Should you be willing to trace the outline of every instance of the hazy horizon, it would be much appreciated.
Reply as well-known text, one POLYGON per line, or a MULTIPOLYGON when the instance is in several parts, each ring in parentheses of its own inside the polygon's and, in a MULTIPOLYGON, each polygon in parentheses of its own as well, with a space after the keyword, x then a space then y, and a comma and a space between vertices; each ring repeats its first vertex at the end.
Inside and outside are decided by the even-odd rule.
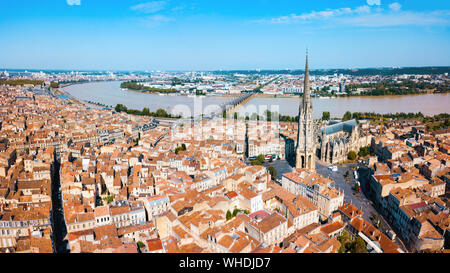
MULTIPOLYGON (((0 71, 36 71, 63 72, 112 72, 119 73, 142 72, 146 73, 157 72, 175 73, 190 72, 216 72, 239 71, 256 71, 254 72, 262 71, 304 71, 304 68, 282 69, 233 69, 225 70, 221 69, 211 70, 161 70, 163 69, 143 70, 132 69, 130 70, 118 69, 114 70, 90 69, 51 69, 29 68, 0 68, 0 71)), ((371 70, 369 69, 378 70, 396 69, 415 68, 450 68, 450 64, 446 66, 410 66, 400 67, 396 66, 390 67, 366 67, 344 68, 345 67, 337 68, 324 68, 316 69, 310 68, 309 71, 312 72, 316 71, 343 70, 371 70)))

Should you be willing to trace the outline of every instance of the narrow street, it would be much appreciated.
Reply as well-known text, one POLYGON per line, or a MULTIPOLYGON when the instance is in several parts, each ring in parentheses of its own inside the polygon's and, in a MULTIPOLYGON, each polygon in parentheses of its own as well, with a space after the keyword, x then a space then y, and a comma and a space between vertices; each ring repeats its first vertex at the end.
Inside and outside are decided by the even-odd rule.
POLYGON ((356 181, 354 174, 353 168, 357 169, 356 168, 357 164, 348 164, 338 165, 338 171, 334 172, 328 168, 328 166, 317 163, 316 168, 317 172, 323 176, 330 178, 335 181, 334 186, 338 189, 344 192, 344 201, 351 204, 355 206, 363 212, 363 218, 371 223, 372 223, 372 218, 376 211, 371 204, 371 202, 361 191, 357 194, 354 188, 356 181), (349 181, 348 183, 345 175, 348 171, 349 181))
POLYGON ((67 233, 64 217, 64 213, 62 207, 61 190, 60 183, 60 164, 57 159, 55 163, 54 173, 52 179, 52 220, 53 236, 55 252, 58 253, 68 253, 67 246, 68 242, 64 239, 67 233))

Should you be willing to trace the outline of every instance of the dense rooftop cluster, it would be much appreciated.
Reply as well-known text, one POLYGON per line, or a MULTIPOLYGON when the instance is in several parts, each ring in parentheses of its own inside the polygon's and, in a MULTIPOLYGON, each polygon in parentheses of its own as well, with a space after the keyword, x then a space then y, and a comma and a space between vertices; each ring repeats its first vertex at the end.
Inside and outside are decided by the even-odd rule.
POLYGON ((448 184, 450 180, 450 157, 449 153, 450 135, 450 129, 437 130, 431 133, 427 132, 424 125, 416 121, 401 121, 388 124, 383 135, 373 138, 371 148, 374 155, 367 160, 372 170, 372 175, 366 191, 374 202, 376 207, 389 222, 405 244, 410 250, 425 251, 438 251, 444 247, 448 249, 449 224, 450 226, 448 184))
MULTIPOLYGON (((280 133, 295 139, 295 126, 289 123, 242 121, 217 118, 168 127, 159 125, 151 118, 99 109, 92 109, 68 99, 60 99, 44 94, 31 92, 20 86, 13 87, 1 86, 0 95, 0 252, 56 252, 62 249, 72 252, 165 253, 219 252, 224 253, 254 252, 259 253, 319 253, 338 252, 342 247, 340 236, 345 229, 355 237, 363 237, 372 252, 402 252, 401 248, 383 233, 363 218, 360 209, 344 202, 344 192, 335 188, 333 180, 306 169, 297 169, 283 175, 281 181, 274 182, 265 166, 248 166, 244 160, 247 131, 249 144, 258 147, 266 145, 270 152, 285 158, 285 138, 280 133)), ((367 159, 375 172, 371 184, 380 196, 380 205, 399 219, 397 225, 409 232, 403 236, 416 237, 421 241, 420 249, 442 250, 444 233, 448 228, 448 206, 442 197, 449 174, 448 131, 428 134, 417 124, 388 124, 386 134, 373 138, 373 148, 377 157, 367 159), (405 139, 404 134, 413 134, 405 139)), ((366 130, 376 136, 377 128, 368 126, 366 130)))

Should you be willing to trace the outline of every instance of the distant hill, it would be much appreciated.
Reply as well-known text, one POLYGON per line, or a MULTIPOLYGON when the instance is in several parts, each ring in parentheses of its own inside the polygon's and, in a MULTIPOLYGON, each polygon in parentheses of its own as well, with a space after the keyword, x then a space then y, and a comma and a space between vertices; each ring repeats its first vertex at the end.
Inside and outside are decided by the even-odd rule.
MULTIPOLYGON (((370 76, 377 75, 386 76, 408 74, 437 74, 450 73, 450 65, 445 67, 413 67, 391 68, 372 68, 350 69, 330 69, 310 70, 310 75, 327 75, 340 74, 358 76, 370 76)), ((266 75, 277 74, 290 74, 297 75, 304 74, 304 70, 263 70, 259 71, 253 70, 231 70, 227 71, 214 71, 215 73, 222 74, 243 74, 247 75, 252 74, 266 75)))
MULTIPOLYGON (((389 68, 366 68, 344 69, 324 69, 310 70, 310 75, 326 75, 341 74, 357 76, 368 76, 379 75, 384 76, 408 74, 437 74, 450 73, 450 66, 433 66, 429 67, 411 67, 389 68)), ((304 70, 299 69, 291 70, 285 69, 283 70, 227 70, 205 71, 196 71, 199 72, 207 72, 217 74, 233 74, 258 75, 286 74, 299 75, 304 74, 304 70)), ((33 72, 39 72, 41 71, 49 73, 69 73, 73 71, 69 70, 61 70, 17 69, 0 68, 0 72, 7 71, 13 75, 16 74, 23 74, 26 70, 28 73, 33 72)), ((81 73, 93 75, 104 75, 110 72, 102 70, 73 70, 81 73)), ((125 71, 115 70, 114 73, 121 75, 130 75, 131 73, 137 75, 147 75, 152 73, 141 71, 125 71)), ((164 71, 167 73, 192 72, 184 70, 182 71, 164 71)))

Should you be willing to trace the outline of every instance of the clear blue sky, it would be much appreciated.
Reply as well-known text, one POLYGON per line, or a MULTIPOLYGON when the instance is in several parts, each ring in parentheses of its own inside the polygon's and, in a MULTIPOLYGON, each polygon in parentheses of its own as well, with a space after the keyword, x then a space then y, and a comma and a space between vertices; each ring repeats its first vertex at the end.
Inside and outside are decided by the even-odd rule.
POLYGON ((0 68, 133 70, 203 70, 226 69, 303 69, 305 48, 309 48, 311 69, 338 68, 408 66, 450 66, 450 5, 448 0, 329 0, 325 1, 291 0, 163 0, 157 1, 135 0, 0 0, 0 33, 0 68))

